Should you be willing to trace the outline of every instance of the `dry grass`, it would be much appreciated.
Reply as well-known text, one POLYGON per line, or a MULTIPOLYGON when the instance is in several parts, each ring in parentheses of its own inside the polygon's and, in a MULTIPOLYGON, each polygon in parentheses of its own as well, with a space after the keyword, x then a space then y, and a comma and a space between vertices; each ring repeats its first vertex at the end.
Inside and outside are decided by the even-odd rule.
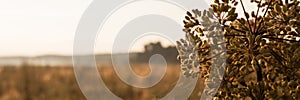
MULTIPOLYGON (((61 67, 49 67, 27 66, 26 69, 28 73, 25 76, 24 72, 24 68, 20 67, 0 67, 0 100, 26 100, 26 97, 32 100, 80 100, 85 99, 78 86, 74 75, 73 68, 69 66, 61 67), (28 90, 25 90, 27 86, 28 90)), ((98 68, 101 75, 108 88, 114 93, 121 98, 128 100, 154 100, 162 97, 168 93, 175 86, 179 76, 180 70, 180 65, 168 65, 167 72, 161 81, 153 87, 145 89, 132 87, 121 81, 119 77, 116 74, 114 70, 111 66, 103 66, 98 68)), ((150 74, 150 69, 148 65, 142 64, 135 64, 132 68, 136 74, 143 76, 150 74)), ((202 91, 202 84, 199 80, 197 86, 193 93, 190 97, 192 99, 199 99, 199 91, 202 91)))
POLYGON ((24 100, 28 99, 35 100, 75 100, 73 99, 80 100, 84 100, 84 97, 81 92, 80 92, 74 76, 73 71, 71 67, 27 67, 28 75, 24 75, 24 68, 20 67, 3 67, 0 69, 2 69, 0 73, 0 99, 3 100, 24 100), (24 77, 27 76, 29 77, 24 77), (27 86, 27 91, 26 89, 27 86))

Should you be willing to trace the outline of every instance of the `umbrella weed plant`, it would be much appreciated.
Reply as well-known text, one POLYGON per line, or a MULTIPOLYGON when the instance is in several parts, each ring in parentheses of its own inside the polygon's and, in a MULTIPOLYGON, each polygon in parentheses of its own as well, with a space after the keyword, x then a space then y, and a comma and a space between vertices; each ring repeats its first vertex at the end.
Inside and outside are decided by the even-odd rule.
POLYGON ((251 98, 252 100, 275 99, 300 99, 300 76, 299 72, 300 62, 300 8, 298 0, 251 0, 251 3, 256 5, 257 10, 250 12, 246 9, 242 0, 214 0, 209 9, 202 11, 196 9, 187 12, 184 22, 185 25, 183 31, 186 32, 186 38, 177 41, 177 49, 179 53, 178 58, 181 62, 182 71, 185 76, 192 78, 200 77, 204 79, 205 88, 201 94, 205 97, 210 96, 215 99, 240 99, 251 98), (241 14, 236 11, 237 7, 241 7, 243 12, 241 14))

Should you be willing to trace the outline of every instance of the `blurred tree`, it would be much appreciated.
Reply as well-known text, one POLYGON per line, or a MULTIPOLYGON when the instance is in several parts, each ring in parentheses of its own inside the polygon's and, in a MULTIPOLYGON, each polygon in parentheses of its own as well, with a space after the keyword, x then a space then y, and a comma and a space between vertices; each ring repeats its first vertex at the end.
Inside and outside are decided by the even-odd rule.
POLYGON ((134 61, 136 63, 148 63, 150 58, 155 54, 159 54, 165 57, 166 62, 171 63, 173 63, 178 64, 179 62, 176 58, 178 54, 178 53, 175 46, 171 46, 165 47, 162 46, 161 42, 157 42, 155 43, 149 43, 144 46, 144 52, 137 53, 137 56, 133 57, 132 56, 132 61, 134 61))
POLYGON ((186 76, 199 76, 205 79, 206 86, 212 90, 202 92, 206 94, 212 95, 216 98, 233 99, 240 99, 251 98, 255 100, 270 99, 300 99, 300 78, 299 74, 300 52, 300 8, 298 0, 251 0, 251 3, 255 3, 257 6, 257 11, 248 12, 244 6, 243 0, 214 0, 214 2, 208 10, 200 11, 196 9, 191 12, 187 12, 184 22, 185 26, 186 38, 177 42, 178 56, 181 61, 182 70, 186 76), (244 14, 239 14, 236 12, 237 6, 241 6, 244 14), (222 82, 218 89, 213 89, 218 81, 222 82), (226 57, 226 61, 218 60, 222 58, 222 56, 226 57), (219 77, 210 78, 212 74, 219 77), (218 93, 216 95, 210 94, 214 92, 218 93), (211 70, 216 68, 219 70, 211 70), (216 66, 211 66, 215 64, 216 66))

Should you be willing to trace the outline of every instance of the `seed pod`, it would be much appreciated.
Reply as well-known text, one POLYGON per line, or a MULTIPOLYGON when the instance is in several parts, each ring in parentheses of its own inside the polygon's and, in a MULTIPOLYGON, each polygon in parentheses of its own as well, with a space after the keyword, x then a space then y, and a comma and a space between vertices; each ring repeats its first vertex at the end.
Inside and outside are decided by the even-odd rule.
POLYGON ((282 86, 286 86, 287 84, 287 82, 286 81, 282 81, 281 84, 282 86))
POLYGON ((250 17, 248 13, 246 12, 244 13, 246 18, 248 19, 250 17))
POLYGON ((187 15, 191 17, 192 17, 192 14, 188 11, 187 10, 187 15))
POLYGON ((178 54, 177 59, 178 60, 180 60, 180 56, 178 54))
POLYGON ((277 12, 271 11, 270 10, 270 15, 273 16, 277 16, 276 13, 277 12))
POLYGON ((233 15, 229 15, 227 18, 228 21, 232 21, 236 20, 236 17, 233 13, 233 15))
POLYGON ((282 11, 280 6, 276 4, 275 3, 274 8, 276 12, 281 12, 282 11))
POLYGON ((225 11, 225 6, 226 5, 222 4, 220 6, 220 11, 223 11, 221 12, 225 11))
POLYGON ((203 11, 203 16, 206 16, 206 10, 203 11))
POLYGON ((184 20, 183 22, 184 24, 188 24, 189 23, 184 20))
POLYGON ((253 10, 251 13, 252 18, 253 17, 257 17, 256 16, 253 10))
POLYGON ((217 12, 218 10, 217 5, 212 4, 211 6, 214 12, 217 12))
POLYGON ((291 28, 290 27, 286 27, 285 30, 290 31, 291 31, 291 28))
POLYGON ((292 81, 288 82, 288 86, 295 86, 295 81, 294 80, 290 80, 292 81))
POLYGON ((297 86, 296 89, 296 91, 300 91, 300 86, 297 86))
POLYGON ((258 35, 255 39, 255 42, 260 42, 262 39, 262 35, 258 35))
POLYGON ((245 64, 243 67, 242 65, 239 69, 240 72, 241 70, 241 72, 245 70, 246 68, 245 64))
POLYGON ((236 2, 235 1, 234 6, 237 6, 238 2, 236 2))
POLYGON ((282 6, 282 12, 287 12, 287 10, 288 10, 286 6, 282 6))
POLYGON ((228 13, 228 15, 233 15, 235 12, 236 8, 231 8, 228 13))
POLYGON ((266 44, 266 40, 264 39, 260 42, 260 46, 264 46, 266 44))
POLYGON ((253 65, 257 65, 256 61, 253 59, 252 58, 251 64, 253 65))
POLYGON ((199 27, 198 26, 195 30, 197 31, 195 32, 202 33, 203 33, 203 30, 199 27))
POLYGON ((189 16, 185 16, 186 21, 187 20, 190 20, 190 17, 189 16))
POLYGON ((219 0, 214 0, 214 3, 219 4, 219 0))
POLYGON ((229 0, 221 0, 225 3, 229 3, 229 0))

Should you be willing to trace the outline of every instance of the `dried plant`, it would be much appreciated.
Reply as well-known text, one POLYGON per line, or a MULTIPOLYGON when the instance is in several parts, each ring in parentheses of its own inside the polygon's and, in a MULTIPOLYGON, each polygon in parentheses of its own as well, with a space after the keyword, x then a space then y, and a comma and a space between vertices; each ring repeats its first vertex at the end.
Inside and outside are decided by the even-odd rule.
MULTIPOLYGON (((215 98, 220 99, 240 99, 251 98, 255 100, 270 99, 300 99, 300 78, 299 74, 300 52, 300 7, 299 5, 300 1, 294 0, 251 0, 251 3, 255 3, 257 7, 257 11, 248 12, 244 6, 243 0, 214 0, 214 2, 208 10, 200 11, 196 9, 189 12, 188 11, 184 21, 184 30, 186 33, 186 38, 177 42, 178 56, 181 61, 182 70, 186 76, 199 76, 205 79, 208 88, 215 87, 213 83, 220 80, 222 82, 220 86, 217 90, 212 90, 216 92, 215 98), (243 14, 238 14, 236 10, 238 6, 241 6, 243 10, 243 14), (224 56, 226 57, 226 61, 218 60, 224 56), (221 77, 210 78, 212 75, 221 77), (218 68, 218 71, 211 69, 218 68), (220 74, 225 74, 222 78, 220 74)), ((208 94, 213 91, 204 91, 203 93, 208 94)))

